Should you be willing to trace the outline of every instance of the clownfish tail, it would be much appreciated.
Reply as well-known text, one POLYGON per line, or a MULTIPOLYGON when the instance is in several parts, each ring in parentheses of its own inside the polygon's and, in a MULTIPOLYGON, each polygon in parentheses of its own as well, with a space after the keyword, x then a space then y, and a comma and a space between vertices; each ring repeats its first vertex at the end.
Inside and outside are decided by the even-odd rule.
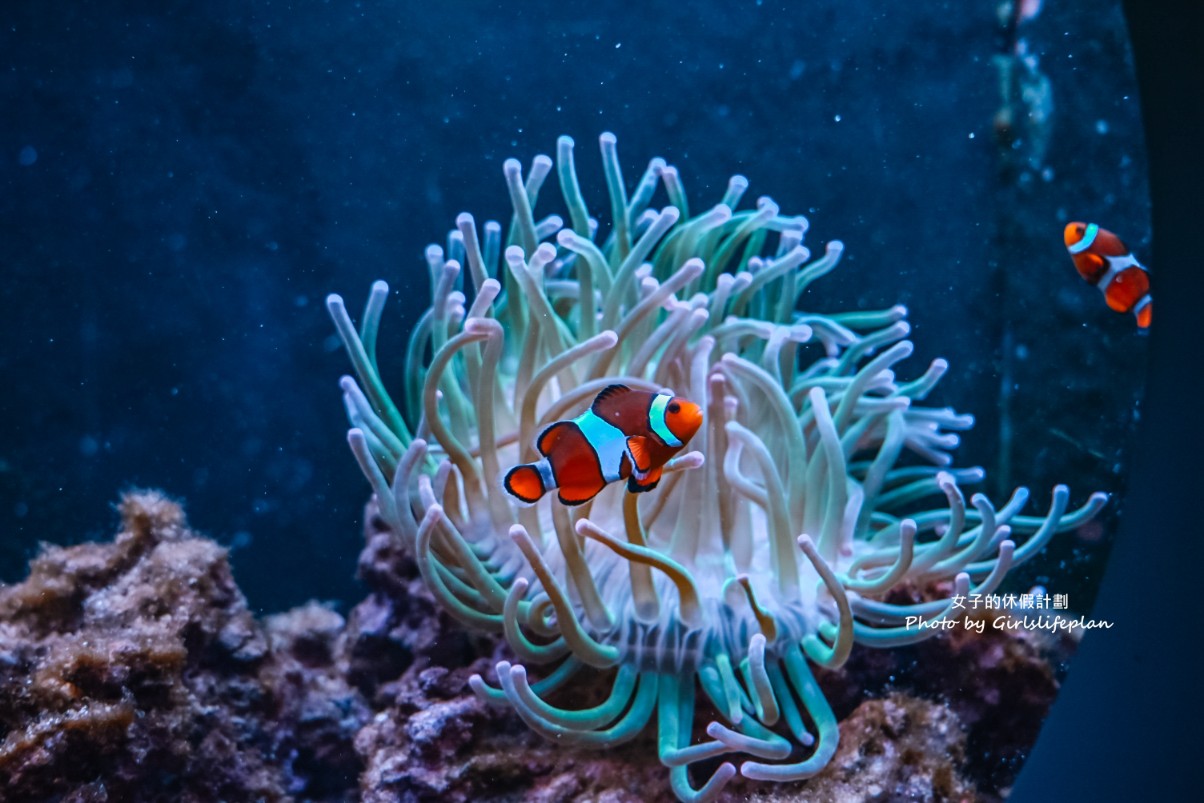
POLYGON ((513 467, 506 474, 503 480, 503 487, 512 497, 525 504, 535 504, 547 491, 541 472, 536 464, 521 464, 513 467))

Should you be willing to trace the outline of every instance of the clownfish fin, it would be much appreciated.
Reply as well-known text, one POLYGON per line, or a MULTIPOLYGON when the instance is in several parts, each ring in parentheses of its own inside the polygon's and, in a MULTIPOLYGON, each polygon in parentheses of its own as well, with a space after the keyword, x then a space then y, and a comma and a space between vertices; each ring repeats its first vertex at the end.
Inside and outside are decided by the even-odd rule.
POLYGON ((642 493, 650 491, 657 487, 663 471, 662 467, 657 467, 648 471, 641 480, 634 475, 628 479, 628 491, 631 493, 642 493))
POLYGON ((622 384, 613 384, 606 387, 598 393, 591 405, 591 410, 596 414, 600 414, 598 408, 601 403, 612 398, 618 398, 632 390, 627 386, 622 384))
POLYGON ((558 493, 559 502, 567 506, 578 506, 593 499, 606 485, 605 481, 601 479, 597 482, 584 482, 560 486, 558 493))
POLYGON ((1146 334, 1152 321, 1152 301, 1147 293, 1142 302, 1138 302, 1133 311, 1137 319, 1137 324, 1139 328, 1139 333, 1146 334))
POLYGON ((541 455, 550 456, 555 448, 561 437, 569 431, 574 425, 568 421, 559 421, 549 425, 538 437, 536 442, 536 446, 541 455))
POLYGON ((556 463, 556 488, 560 490, 560 500, 562 504, 584 504, 596 496, 606 485, 606 477, 603 477, 595 454, 589 451, 567 456, 561 461, 556 463))
POLYGON ((519 464, 510 469, 505 476, 503 482, 504 489, 519 501, 526 504, 533 504, 539 500, 546 491, 540 472, 534 464, 519 464))
POLYGON ((633 475, 641 479, 652 469, 652 459, 648 449, 648 439, 643 436, 631 436, 625 441, 634 466, 633 475))

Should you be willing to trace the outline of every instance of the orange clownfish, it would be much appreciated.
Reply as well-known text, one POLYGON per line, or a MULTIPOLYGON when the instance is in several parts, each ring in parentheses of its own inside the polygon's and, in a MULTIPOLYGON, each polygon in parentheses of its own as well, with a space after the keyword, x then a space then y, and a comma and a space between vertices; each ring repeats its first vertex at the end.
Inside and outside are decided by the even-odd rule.
POLYGON ((1145 329, 1151 324, 1152 308, 1147 271, 1117 236, 1093 223, 1071 222, 1064 229, 1064 241, 1076 268, 1084 280, 1100 289, 1108 306, 1118 312, 1134 312, 1139 328, 1145 329))
POLYGON ((702 409, 695 403, 668 394, 634 390, 616 383, 598 393, 590 408, 574 419, 552 423, 537 438, 536 447, 543 457, 536 462, 514 466, 506 474, 503 481, 506 491, 523 503, 535 503, 549 490, 558 489, 559 500, 566 505, 580 505, 592 499, 610 482, 628 479, 628 490, 633 493, 649 491, 656 487, 664 466, 695 435, 703 421, 702 409))

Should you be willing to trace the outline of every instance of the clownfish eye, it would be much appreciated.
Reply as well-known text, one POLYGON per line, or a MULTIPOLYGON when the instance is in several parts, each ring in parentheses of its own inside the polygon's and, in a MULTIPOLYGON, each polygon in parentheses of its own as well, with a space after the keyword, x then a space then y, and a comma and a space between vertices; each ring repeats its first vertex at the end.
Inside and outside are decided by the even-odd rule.
POLYGON ((667 406, 667 411, 672 414, 677 414, 680 410, 680 405, 675 402, 672 403, 667 406))

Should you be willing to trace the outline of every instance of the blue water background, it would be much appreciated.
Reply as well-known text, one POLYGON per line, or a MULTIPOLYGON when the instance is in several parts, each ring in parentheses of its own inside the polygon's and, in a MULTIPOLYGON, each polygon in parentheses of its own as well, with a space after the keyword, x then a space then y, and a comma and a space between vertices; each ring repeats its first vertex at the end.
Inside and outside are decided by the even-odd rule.
MULTIPOLYGON (((5 312, 0 320, 0 580, 18 579, 37 544, 107 536, 117 521, 109 506, 124 487, 156 486, 185 499, 192 523, 232 548, 236 576, 257 610, 277 610, 310 598, 355 600, 360 511, 368 490, 346 447, 336 379, 348 369, 321 302, 328 291, 340 291, 357 311, 372 280, 385 277, 392 287, 380 352, 398 356, 428 292, 422 249, 443 239, 457 212, 508 220, 501 161, 552 152, 557 134, 574 135, 584 190, 594 209, 604 205, 596 136, 613 130, 630 180, 656 154, 678 166, 695 210, 717 201, 733 171, 751 179, 750 198, 765 194, 812 219, 808 245, 843 239, 847 258, 803 303, 818 311, 909 305, 917 349, 913 373, 940 355, 953 365, 935 400, 976 414, 981 424, 962 447, 959 463, 994 467, 999 457, 1001 365, 1011 365, 1016 441, 1011 474, 1044 501, 1054 480, 1068 481, 1080 502, 1091 489, 1121 489, 1144 352, 1128 318, 1110 313, 1069 267, 1059 233, 1068 217, 1092 218, 1122 233, 1140 251, 1149 247, 1148 201, 1138 107, 1120 11, 1111 1, 1050 5, 1025 34, 1053 86, 1055 117, 1048 153, 1015 190, 1000 194, 1000 157, 991 124, 1001 102, 994 57, 1002 47, 993 3, 767 2, 493 4, 216 2, 8 3, 0 14, 0 265, 5 312), (999 243, 1000 220, 1020 227, 1022 242, 999 243), (1024 349, 1004 355, 1003 332, 1024 349)), ((1063 556, 1099 568, 1072 542, 1063 556)))

